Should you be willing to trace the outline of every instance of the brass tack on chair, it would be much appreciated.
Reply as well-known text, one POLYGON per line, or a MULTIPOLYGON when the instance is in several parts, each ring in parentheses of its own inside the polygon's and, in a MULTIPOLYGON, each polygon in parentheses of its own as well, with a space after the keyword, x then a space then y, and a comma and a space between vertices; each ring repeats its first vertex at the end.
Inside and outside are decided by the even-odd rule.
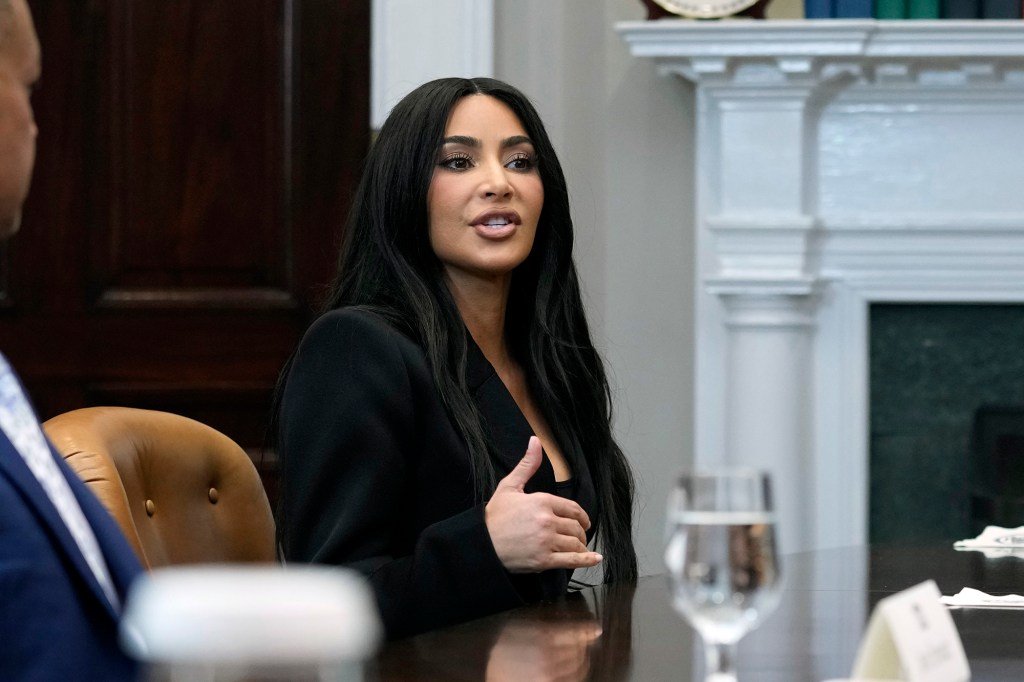
POLYGON ((215 487, 211 487, 208 492, 208 497, 211 504, 217 504, 219 497, 219 492, 215 487))
POLYGON ((148 516, 152 517, 155 512, 155 504, 152 499, 146 499, 145 504, 146 511, 148 516))

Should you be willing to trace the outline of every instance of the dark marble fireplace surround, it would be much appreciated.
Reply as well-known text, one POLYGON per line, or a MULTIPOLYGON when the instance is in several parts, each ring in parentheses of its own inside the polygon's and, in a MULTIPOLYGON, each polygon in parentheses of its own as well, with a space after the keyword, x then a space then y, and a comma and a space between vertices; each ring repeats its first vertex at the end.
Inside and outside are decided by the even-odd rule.
POLYGON ((872 542, 906 542, 957 539, 974 535, 989 523, 1012 526, 1024 525, 1024 305, 1000 304, 871 304, 870 308, 870 381, 869 537, 872 542))

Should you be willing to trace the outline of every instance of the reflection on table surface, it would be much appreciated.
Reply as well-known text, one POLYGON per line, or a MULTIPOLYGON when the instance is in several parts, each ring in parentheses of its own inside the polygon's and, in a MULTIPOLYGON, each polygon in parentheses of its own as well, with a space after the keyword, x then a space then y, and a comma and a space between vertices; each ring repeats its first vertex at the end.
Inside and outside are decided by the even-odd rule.
MULTIPOLYGON (((561 601, 530 606, 454 627, 388 644, 368 668, 367 680, 391 681, 404 680, 484 680, 488 682, 653 681, 699 682, 703 677, 701 645, 693 631, 672 609, 665 576, 644 577, 635 589, 612 586, 584 590, 561 601)), ((846 547, 783 556, 784 596, 775 614, 740 642, 738 665, 740 682, 814 682, 849 675, 870 612, 881 598, 931 578, 943 594, 954 594, 964 587, 973 587, 993 594, 1024 593, 1024 554, 990 559, 980 552, 954 550, 951 543, 922 547, 846 547)), ((952 613, 971 666, 972 682, 1024 681, 1024 609, 954 609, 952 613)))

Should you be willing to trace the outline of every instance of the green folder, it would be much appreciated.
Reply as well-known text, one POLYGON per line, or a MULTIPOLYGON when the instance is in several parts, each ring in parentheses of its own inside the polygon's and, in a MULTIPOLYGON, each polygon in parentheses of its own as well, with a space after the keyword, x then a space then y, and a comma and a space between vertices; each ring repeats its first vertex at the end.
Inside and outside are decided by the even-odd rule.
POLYGON ((940 0, 908 0, 909 7, 908 14, 908 18, 913 19, 936 19, 940 18, 940 0))
MULTIPOLYGON (((875 19, 903 19, 907 18, 908 7, 907 6, 908 0, 874 0, 873 13, 875 19)), ((909 0, 912 2, 916 0, 909 0)))

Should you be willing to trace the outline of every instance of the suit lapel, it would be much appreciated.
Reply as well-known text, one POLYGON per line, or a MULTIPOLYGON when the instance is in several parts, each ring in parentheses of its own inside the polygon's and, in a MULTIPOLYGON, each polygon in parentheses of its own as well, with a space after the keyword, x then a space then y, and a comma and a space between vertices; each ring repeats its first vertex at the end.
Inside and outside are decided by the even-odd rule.
POLYGON ((48 531, 58 549, 67 559, 113 619, 117 620, 118 616, 105 594, 60 515, 22 457, 4 433, 0 429, 0 473, 4 474, 21 493, 26 504, 33 512, 48 531))
MULTIPOLYGON (((467 332, 467 383, 485 424, 498 458, 496 464, 498 479, 502 478, 515 467, 524 455, 533 430, 491 364, 487 360, 471 336, 467 332)), ((538 471, 526 486, 526 492, 554 492, 554 471, 545 455, 538 471)))

